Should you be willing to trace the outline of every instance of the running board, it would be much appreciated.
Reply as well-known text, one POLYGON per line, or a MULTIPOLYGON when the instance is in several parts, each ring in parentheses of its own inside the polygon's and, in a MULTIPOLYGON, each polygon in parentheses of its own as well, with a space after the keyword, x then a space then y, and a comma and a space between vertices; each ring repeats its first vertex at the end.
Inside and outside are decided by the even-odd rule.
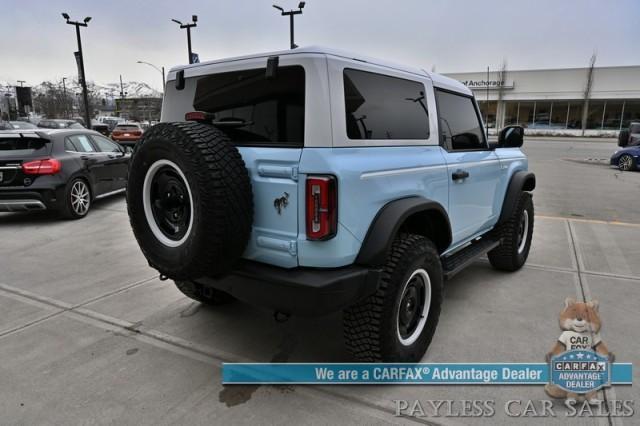
POLYGON ((497 247, 500 243, 500 241, 487 238, 483 238, 483 239, 473 242, 466 247, 448 256, 442 257, 442 263, 445 281, 451 278, 478 258, 497 247))

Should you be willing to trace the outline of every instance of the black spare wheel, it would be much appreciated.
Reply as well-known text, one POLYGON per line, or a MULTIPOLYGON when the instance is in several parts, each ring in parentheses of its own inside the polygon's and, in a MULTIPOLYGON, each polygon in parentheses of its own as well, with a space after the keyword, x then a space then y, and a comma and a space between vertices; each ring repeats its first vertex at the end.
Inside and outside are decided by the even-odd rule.
POLYGON ((242 254, 249 239, 253 218, 253 203, 250 179, 244 162, 237 149, 223 132, 213 126, 189 122, 179 123, 161 123, 149 129, 138 143, 130 163, 127 191, 128 212, 135 237, 150 265, 166 276, 175 279, 185 279, 219 275, 228 271, 242 254))

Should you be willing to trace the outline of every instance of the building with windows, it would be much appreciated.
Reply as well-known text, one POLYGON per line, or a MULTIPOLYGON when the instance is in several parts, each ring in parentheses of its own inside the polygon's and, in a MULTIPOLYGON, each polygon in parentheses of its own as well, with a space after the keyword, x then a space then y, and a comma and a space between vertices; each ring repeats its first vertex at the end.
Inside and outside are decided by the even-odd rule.
POLYGON ((527 129, 527 134, 556 135, 615 136, 620 129, 628 127, 631 121, 640 121, 640 66, 621 66, 619 67, 597 67, 593 70, 591 90, 588 101, 585 103, 585 90, 589 73, 589 68, 526 70, 499 72, 490 72, 487 79, 487 72, 456 73, 446 75, 463 83, 473 91, 489 129, 501 128, 511 124, 520 124, 527 129))
POLYGON ((139 121, 146 121, 159 120, 162 103, 162 98, 148 97, 131 97, 127 98, 115 98, 115 112, 118 116, 128 120, 139 121))

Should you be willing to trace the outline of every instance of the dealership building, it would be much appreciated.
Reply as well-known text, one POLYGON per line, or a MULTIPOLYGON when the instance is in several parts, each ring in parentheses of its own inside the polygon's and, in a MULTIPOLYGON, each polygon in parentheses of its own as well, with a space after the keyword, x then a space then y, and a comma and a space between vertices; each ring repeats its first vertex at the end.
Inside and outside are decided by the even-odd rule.
POLYGON ((519 124, 527 128, 527 134, 533 134, 603 136, 615 136, 620 129, 628 127, 630 121, 640 121, 640 66, 621 66, 617 67, 597 67, 593 69, 591 89, 587 102, 585 102, 585 91, 589 74, 589 68, 525 70, 498 72, 478 72, 446 74, 450 77, 460 81, 472 90, 490 129, 500 128, 512 124, 519 124))

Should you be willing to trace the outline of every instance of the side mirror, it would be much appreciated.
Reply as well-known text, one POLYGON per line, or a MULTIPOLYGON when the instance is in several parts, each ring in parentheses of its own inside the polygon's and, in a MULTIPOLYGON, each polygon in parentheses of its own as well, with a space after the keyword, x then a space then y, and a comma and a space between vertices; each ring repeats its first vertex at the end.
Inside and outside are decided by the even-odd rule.
POLYGON ((498 147, 503 148, 518 148, 523 145, 524 129, 522 126, 508 126, 502 129, 499 134, 498 143, 498 147))

